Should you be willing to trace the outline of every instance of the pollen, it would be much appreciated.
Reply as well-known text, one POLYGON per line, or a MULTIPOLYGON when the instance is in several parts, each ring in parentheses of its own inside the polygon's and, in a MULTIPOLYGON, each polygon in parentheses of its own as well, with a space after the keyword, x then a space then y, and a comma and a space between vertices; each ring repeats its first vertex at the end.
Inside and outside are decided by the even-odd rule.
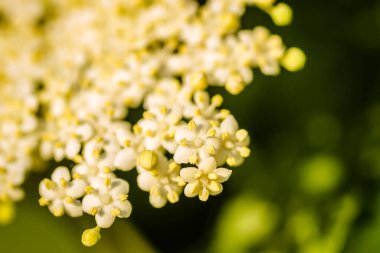
POLYGON ((156 166, 158 158, 156 153, 150 150, 145 150, 140 154, 138 158, 138 162, 140 166, 147 170, 152 170, 156 166))

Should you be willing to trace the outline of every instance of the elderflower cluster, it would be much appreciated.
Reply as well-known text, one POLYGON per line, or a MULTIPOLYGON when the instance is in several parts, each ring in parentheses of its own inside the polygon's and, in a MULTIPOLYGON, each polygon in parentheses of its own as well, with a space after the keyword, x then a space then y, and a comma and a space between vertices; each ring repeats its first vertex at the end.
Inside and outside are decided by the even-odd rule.
POLYGON ((240 129, 234 116, 227 109, 221 108, 224 99, 220 94, 212 96, 207 92, 208 86, 222 86, 230 93, 236 95, 252 82, 254 68, 266 75, 278 75, 282 66, 290 71, 302 69, 306 58, 299 48, 287 49, 279 36, 260 26, 249 30, 239 30, 240 20, 247 5, 255 6, 270 15, 276 25, 288 25, 292 18, 292 12, 288 5, 270 0, 209 0, 203 6, 194 0, 123 0, 101 1, 69 0, 0 0, 0 95, 0 201, 14 202, 22 198, 23 192, 20 187, 29 171, 40 168, 42 160, 56 165, 50 177, 42 180, 39 186, 40 206, 47 206, 54 216, 80 217, 85 213, 94 216, 96 227, 85 231, 82 238, 83 245, 92 246, 100 239, 100 229, 110 227, 116 219, 131 216, 132 206, 128 199, 129 183, 115 172, 126 172, 136 169, 138 173, 137 182, 140 189, 149 193, 149 202, 156 208, 178 202, 183 192, 186 197, 198 197, 202 201, 222 192, 224 183, 232 174, 231 168, 241 165, 250 154, 248 131, 240 129), (141 119, 134 124, 130 123, 129 112, 142 107, 144 111, 141 119))

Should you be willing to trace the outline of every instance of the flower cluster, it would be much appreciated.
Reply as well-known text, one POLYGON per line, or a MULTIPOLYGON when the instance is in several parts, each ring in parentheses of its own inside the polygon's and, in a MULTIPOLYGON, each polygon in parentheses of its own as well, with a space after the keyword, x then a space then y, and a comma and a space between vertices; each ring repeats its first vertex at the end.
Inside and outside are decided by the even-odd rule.
POLYGON ((286 49, 280 36, 271 34, 265 27, 257 27, 252 30, 239 30, 240 18, 245 12, 246 5, 253 5, 268 13, 278 26, 290 24, 292 13, 285 3, 275 3, 271 0, 210 0, 201 6, 194 0, 125 0, 103 1, 66 0, 16 0, 12 1, 0 0, 0 51, 3 56, 0 60, 0 120, 0 201, 19 201, 23 195, 20 187, 28 171, 40 167, 41 161, 55 161, 57 165, 50 178, 40 181, 40 206, 47 206, 55 216, 67 215, 77 217, 86 213, 95 217, 96 227, 85 231, 82 238, 83 245, 92 246, 100 239, 100 228, 109 228, 116 218, 128 218, 133 208, 128 200, 129 185, 127 181, 117 176, 115 172, 137 170, 138 187, 148 192, 151 205, 159 209, 168 203, 178 203, 182 191, 186 197, 198 197, 202 201, 222 192, 222 183, 228 180, 233 171, 222 166, 235 167, 241 165, 250 154, 248 131, 240 129, 234 116, 226 109, 221 108, 224 98, 220 95, 210 96, 206 89, 210 86, 223 86, 231 94, 239 94, 253 79, 253 69, 259 69, 264 75, 278 75, 282 66, 290 71, 295 71, 303 67, 305 55, 297 48, 286 49), (142 107, 144 111, 141 119, 132 125, 128 119, 129 111, 142 107))

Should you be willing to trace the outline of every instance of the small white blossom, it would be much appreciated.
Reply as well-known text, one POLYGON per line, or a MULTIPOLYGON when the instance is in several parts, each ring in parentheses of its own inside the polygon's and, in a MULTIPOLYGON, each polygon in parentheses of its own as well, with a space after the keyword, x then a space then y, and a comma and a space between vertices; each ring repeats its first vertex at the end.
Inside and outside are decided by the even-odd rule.
POLYGON ((203 159, 199 164, 198 168, 194 167, 190 167, 182 169, 180 173, 181 177, 188 183, 185 188, 184 192, 187 197, 194 197, 198 195, 201 201, 207 201, 209 195, 217 195, 221 193, 223 189, 222 183, 228 180, 232 172, 233 171, 223 168, 217 168, 216 162, 214 158, 203 159))
POLYGON ((180 166, 174 162, 169 162, 167 158, 160 153, 154 153, 153 155, 157 156, 157 161, 153 167, 148 170, 144 169, 143 166, 138 166, 139 174, 137 178, 138 185, 141 189, 150 193, 149 200, 152 206, 159 208, 163 207, 167 202, 174 203, 178 202, 180 194, 185 183, 179 175, 180 166))
POLYGON ((221 122, 220 126, 217 131, 222 141, 221 148, 216 157, 218 165, 223 165, 226 161, 228 165, 234 167, 241 165, 245 159, 250 155, 250 150, 248 147, 250 140, 249 136, 247 131, 243 129, 239 129, 238 124, 235 118, 231 115, 229 115, 221 122))
POLYGON ((40 201, 40 205, 47 205, 52 213, 56 216, 62 216, 65 212, 69 215, 73 217, 77 217, 82 215, 82 208, 81 203, 78 199, 84 195, 85 191, 86 184, 82 179, 78 179, 71 180, 71 176, 69 170, 65 167, 59 167, 55 169, 52 175, 52 180, 48 179, 44 179, 40 184, 39 191, 41 196, 40 201))
POLYGON ((196 164, 204 159, 217 154, 221 146, 221 142, 219 138, 217 138, 212 130, 212 125, 205 118, 201 117, 197 117, 192 120, 186 125, 179 126, 176 131, 175 135, 175 139, 178 145, 173 158, 175 162, 180 164, 187 163, 196 164))
POLYGON ((92 192, 87 194, 83 199, 82 203, 84 212, 95 216, 95 219, 98 226, 102 228, 106 228, 110 227, 113 223, 116 217, 123 218, 129 217, 132 211, 132 207, 130 203, 127 199, 129 190, 129 184, 125 181, 121 179, 113 178, 98 178, 91 181, 92 192))
POLYGON ((221 95, 210 96, 208 89, 212 86, 223 86, 230 94, 237 95, 253 80, 253 69, 258 68, 266 75, 277 75, 280 71, 280 64, 292 72, 303 67, 306 59, 300 50, 286 50, 279 35, 273 35, 264 27, 239 31, 240 19, 248 5, 254 5, 270 15, 277 25, 287 25, 291 20, 292 12, 288 6, 281 3, 274 5, 274 0, 208 0, 202 5, 192 0, 128 1, 81 1, 80 5, 73 1, 0 0, 0 7, 5 23, 1 25, 0 58, 0 201, 19 201, 23 196, 22 185, 29 172, 43 167, 42 163, 63 162, 71 167, 56 167, 50 179, 44 179, 39 185, 40 205, 47 206, 56 217, 66 214, 76 217, 85 212, 95 216, 97 227, 84 231, 82 239, 83 245, 92 246, 100 239, 100 228, 110 228, 116 217, 125 218, 131 214, 132 207, 127 198, 130 184, 117 176, 137 168, 138 187, 149 193, 150 204, 158 208, 178 201, 186 182, 185 195, 191 197, 198 195, 202 201, 223 191, 221 183, 229 178, 231 171, 218 166, 239 166, 250 153, 248 131, 239 128, 235 119, 227 109, 220 109, 223 99, 221 95), (141 118, 136 118, 136 108, 144 110, 141 118), (195 166, 182 169, 183 163, 195 166), (54 12, 54 19, 46 14, 54 12), (39 26, 41 20, 47 21, 39 26))

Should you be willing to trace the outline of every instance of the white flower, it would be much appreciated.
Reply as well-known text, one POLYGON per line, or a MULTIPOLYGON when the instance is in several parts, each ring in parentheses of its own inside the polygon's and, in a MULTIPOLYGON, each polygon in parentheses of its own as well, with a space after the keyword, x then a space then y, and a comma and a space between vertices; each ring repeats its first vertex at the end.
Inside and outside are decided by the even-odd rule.
POLYGON ((175 135, 175 139, 178 144, 178 146, 174 154, 174 158, 175 162, 180 164, 187 163, 195 164, 199 162, 203 159, 217 154, 220 148, 221 143, 220 139, 216 137, 211 125, 205 118, 201 117, 197 117, 192 120, 186 125, 179 126, 176 131, 175 135))
POLYGON ((209 94, 205 91, 199 91, 195 92, 193 97, 194 101, 194 103, 189 104, 185 107, 184 111, 184 115, 189 118, 197 117, 198 116, 202 116, 207 119, 212 120, 218 118, 219 113, 221 113, 216 109, 223 103, 223 99, 221 95, 217 95, 213 96, 210 100, 210 98, 209 94))
POLYGON ((40 183, 39 190, 41 196, 40 201, 41 206, 48 205, 50 211, 56 216, 62 216, 65 212, 69 215, 73 217, 77 217, 82 215, 82 208, 81 203, 78 199, 84 195, 85 191, 86 184, 82 179, 78 179, 71 180, 71 176, 69 170, 65 167, 59 167, 55 169, 52 175, 52 180, 45 179, 40 183))
POLYGON ((127 200, 129 189, 129 184, 125 181, 121 179, 115 178, 97 178, 91 181, 92 193, 87 194, 83 199, 82 204, 84 212, 95 216, 95 219, 98 226, 102 228, 106 228, 110 227, 113 223, 116 217, 122 218, 126 218, 130 216, 132 209, 131 203, 127 200))
POLYGON ((238 124, 235 118, 231 115, 228 115, 221 123, 219 128, 217 128, 218 135, 220 136, 222 141, 221 148, 216 156, 215 155, 218 165, 223 165, 226 161, 229 166, 235 167, 242 164, 245 158, 247 158, 250 154, 250 150, 248 147, 250 140, 249 136, 247 131, 243 129, 239 129, 238 124))
POLYGON ((10 200, 14 201, 18 201, 22 199, 24 195, 24 193, 22 189, 18 186, 13 183, 13 179, 10 173, 9 173, 4 169, 0 169, 0 202, 10 200))
POLYGON ((144 112, 143 117, 136 125, 139 129, 139 134, 143 136, 142 144, 145 149, 152 150, 157 150, 161 148, 161 147, 165 148, 168 152, 173 153, 177 145, 174 139, 174 134, 177 126, 182 116, 181 114, 174 110, 168 110, 166 107, 162 106, 163 107, 152 109, 149 111, 144 112))
POLYGON ((280 71, 280 67, 279 63, 285 52, 285 48, 283 44, 280 36, 276 35, 271 35, 268 29, 260 26, 251 31, 244 31, 239 34, 241 41, 249 48, 251 56, 251 63, 253 67, 259 67, 262 72, 267 75, 277 75, 280 71))
POLYGON ((180 166, 174 162, 169 162, 167 158, 163 154, 159 153, 153 153, 154 156, 157 156, 157 161, 155 162, 153 167, 148 170, 144 169, 142 166, 138 166, 139 176, 138 174, 137 180, 139 188, 150 193, 149 200, 152 206, 159 208, 163 207, 167 202, 174 203, 178 202, 180 194, 184 185, 184 181, 182 179, 179 175, 180 166))
POLYGON ((83 211, 95 216, 97 227, 87 230, 83 235, 83 245, 92 246, 100 239, 100 227, 109 228, 117 217, 128 217, 133 209, 127 198, 129 185, 117 175, 137 168, 139 188, 149 192, 150 203, 158 208, 169 202, 177 202, 186 182, 185 195, 191 197, 199 195, 201 200, 207 200, 209 194, 216 195, 222 191, 222 183, 230 177, 231 171, 220 167, 226 163, 230 166, 238 166, 250 154, 248 131, 239 128, 235 119, 228 110, 219 108, 224 100, 220 95, 211 96, 208 90, 212 86, 221 86, 236 96, 253 80, 253 68, 259 68, 264 74, 274 75, 280 72, 279 61, 285 68, 284 46, 280 37, 261 27, 239 32, 240 21, 247 4, 257 6, 283 24, 288 23, 291 12, 284 4, 273 5, 275 0, 209 0, 201 5, 196 1, 183 0, 135 1, 82 1, 79 8, 75 1, 55 1, 49 7, 49 12, 55 13, 54 18, 47 17, 41 1, 24 0, 0 1, 0 8, 6 19, 6 31, 0 41, 0 70, 0 200, 19 201, 23 195, 21 188, 27 174, 43 161, 67 161, 71 168, 59 167, 54 170, 51 179, 44 179, 40 185, 40 205, 47 205, 54 215, 81 216, 83 211), (48 30, 43 23, 40 32, 36 32, 36 24, 47 18, 48 30), (135 118, 135 113, 141 105, 145 111, 141 118, 135 118), (180 165, 191 163, 194 167, 181 169, 180 165))
POLYGON ((232 172, 233 171, 223 168, 217 168, 216 162, 214 158, 208 158, 203 160, 199 164, 199 168, 193 167, 183 168, 180 173, 181 177, 188 183, 185 188, 184 192, 187 197, 194 197, 198 195, 201 201, 207 201, 209 195, 217 195, 222 192, 223 188, 222 183, 228 180, 232 172))
POLYGON ((83 179, 84 180, 88 183, 92 182, 95 179, 101 177, 112 177, 110 178, 116 177, 111 171, 110 169, 105 169, 101 170, 96 164, 90 164, 83 161, 84 162, 79 163, 72 168, 74 169, 72 169, 74 177, 83 179))

